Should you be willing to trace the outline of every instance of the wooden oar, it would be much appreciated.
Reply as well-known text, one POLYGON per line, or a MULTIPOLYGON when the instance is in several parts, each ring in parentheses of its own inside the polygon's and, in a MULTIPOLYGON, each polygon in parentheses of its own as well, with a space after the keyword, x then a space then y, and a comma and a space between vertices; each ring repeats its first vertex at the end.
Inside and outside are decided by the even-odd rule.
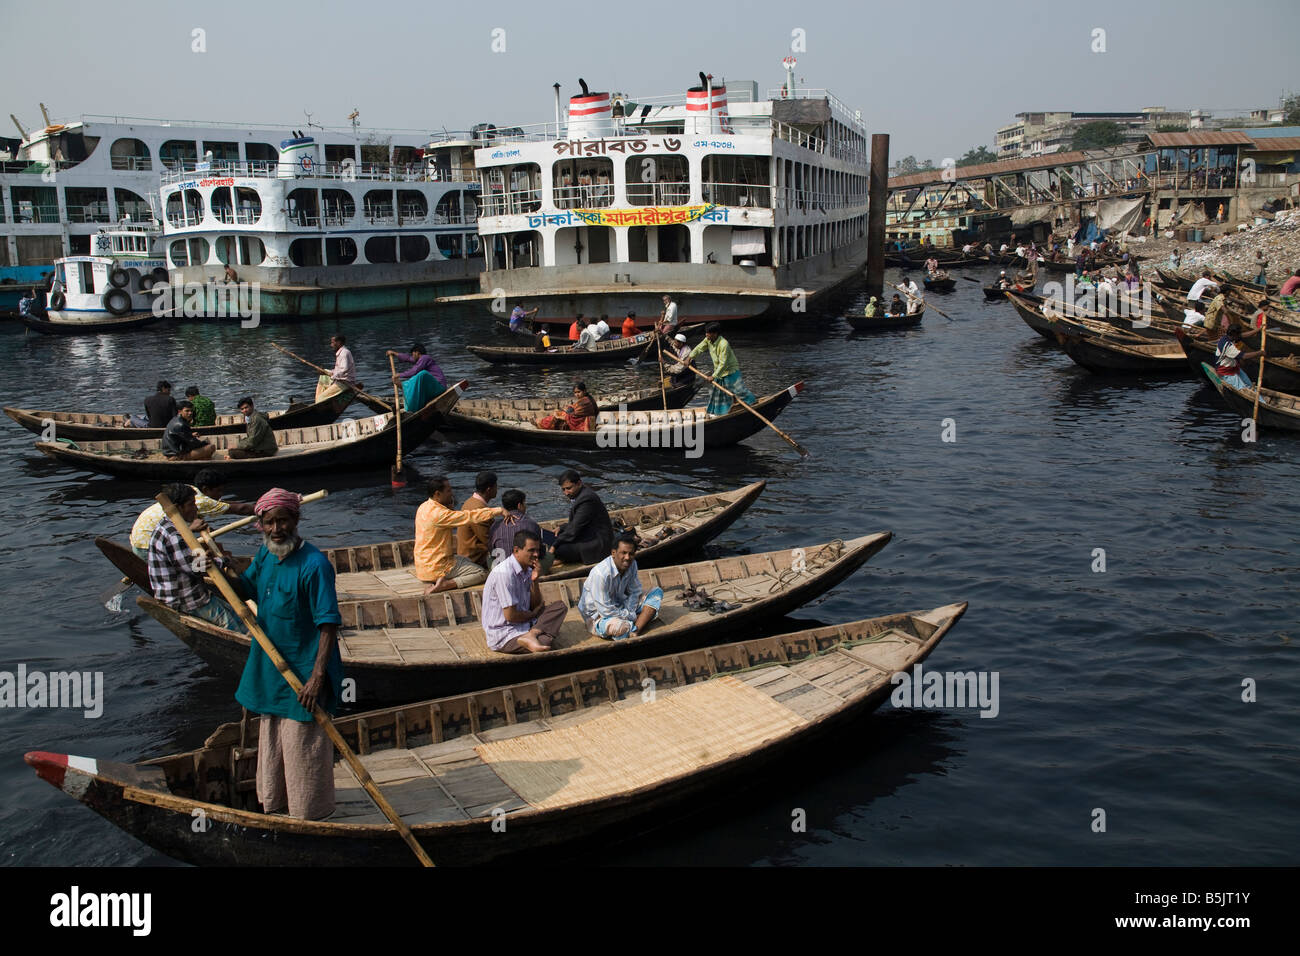
POLYGON ((664 411, 667 411, 664 369, 661 337, 656 336, 656 343, 658 351, 658 356, 659 378, 661 389, 662 406, 664 411))
MULTIPOLYGON (((390 480, 392 488, 400 488, 406 486, 406 479, 402 472, 402 452, 400 414, 396 414, 396 463, 390 471, 390 480)), ((394 409, 401 409, 401 400, 399 392, 398 378, 395 368, 394 357, 389 354, 390 368, 392 375, 394 391, 394 409)))
MULTIPOLYGON (((294 353, 272 342, 272 347, 314 369, 323 375, 330 376, 331 372, 294 353)), ((357 395, 377 404, 389 412, 395 411, 388 403, 354 385, 348 384, 346 386, 354 391, 357 395)))
MULTIPOLYGON (((388 819, 424 866, 430 867, 434 864, 406 824, 380 791, 365 767, 343 738, 328 715, 318 706, 312 706, 312 717, 325 731, 336 749, 341 753, 368 794, 388 819)), ((235 591, 231 583, 213 561, 209 561, 206 576, 236 613, 253 638, 296 694, 301 692, 304 684, 258 624, 247 604, 235 591)), ((211 553, 219 550, 213 545, 208 545, 206 550, 190 529, 174 503, 164 494, 159 494, 156 499, 193 554, 206 553, 211 560, 220 555, 211 553)))
POLYGON ((944 312, 936 306, 928 302, 922 298, 911 293, 904 287, 900 285, 894 287, 909 298, 920 303, 925 308, 932 308, 941 315, 951 321, 953 321, 951 316, 944 312))
POLYGON ((776 426, 737 395, 718 383, 714 378, 691 365, 684 365, 696 374, 710 382, 713 386, 731 397, 795 448, 802 457, 808 457, 810 453, 790 436, 776 426))
POLYGON ((1257 378, 1252 416, 1252 432, 1257 425, 1259 401, 1262 388, 1262 382, 1265 366, 1265 360, 1267 329, 1267 318, 1262 319, 1261 330, 1261 351, 1259 368, 1257 378))

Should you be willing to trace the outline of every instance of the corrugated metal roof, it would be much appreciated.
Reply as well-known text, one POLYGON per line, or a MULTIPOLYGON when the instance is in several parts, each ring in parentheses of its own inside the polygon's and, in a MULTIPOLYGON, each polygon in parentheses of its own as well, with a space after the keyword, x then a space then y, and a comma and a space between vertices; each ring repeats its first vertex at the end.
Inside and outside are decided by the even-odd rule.
POLYGON ((1152 145, 1159 148, 1194 147, 1208 147, 1226 145, 1251 145, 1253 141, 1246 134, 1235 131, 1213 130, 1168 133, 1153 133, 1148 137, 1152 145))
MULTIPOLYGON (((957 178, 964 180, 1051 168, 1063 165, 1072 165, 1083 162, 1089 158, 1083 151, 1055 153, 956 168, 957 178)), ((939 168, 889 179, 888 189, 904 189, 937 184, 945 181, 943 168, 939 168)))
POLYGON ((1300 137, 1275 137, 1265 138, 1261 137, 1254 140, 1253 151, 1265 152, 1300 151, 1300 137))

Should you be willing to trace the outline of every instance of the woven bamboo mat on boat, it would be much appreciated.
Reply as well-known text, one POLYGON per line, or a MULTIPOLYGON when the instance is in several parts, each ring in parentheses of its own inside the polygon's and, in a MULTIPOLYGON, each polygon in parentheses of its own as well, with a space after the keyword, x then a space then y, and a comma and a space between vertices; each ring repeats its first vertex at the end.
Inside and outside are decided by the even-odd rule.
POLYGON ((617 709, 569 727, 479 745, 475 750, 517 794, 536 809, 553 808, 653 784, 740 753, 807 723, 804 718, 731 676, 699 683, 649 703, 617 709))

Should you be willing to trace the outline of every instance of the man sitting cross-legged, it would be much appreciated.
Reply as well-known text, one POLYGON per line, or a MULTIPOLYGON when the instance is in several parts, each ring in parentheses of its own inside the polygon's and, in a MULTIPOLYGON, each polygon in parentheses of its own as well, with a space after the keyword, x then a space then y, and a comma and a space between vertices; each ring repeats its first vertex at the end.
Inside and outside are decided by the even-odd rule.
POLYGON ((635 534, 624 534, 617 538, 610 556, 598 564, 586 579, 578 606, 581 616, 592 634, 600 637, 617 640, 633 636, 644 630, 657 615, 663 598, 662 589, 654 588, 643 599, 636 561, 637 541, 635 534))

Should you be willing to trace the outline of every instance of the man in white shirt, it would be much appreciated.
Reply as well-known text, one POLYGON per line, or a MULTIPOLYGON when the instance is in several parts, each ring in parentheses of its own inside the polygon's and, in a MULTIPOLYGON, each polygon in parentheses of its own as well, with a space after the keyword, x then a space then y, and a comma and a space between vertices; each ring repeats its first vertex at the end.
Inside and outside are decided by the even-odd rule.
POLYGON ((672 301, 668 295, 663 295, 664 308, 662 317, 658 327, 659 331, 669 334, 673 334, 676 330, 678 322, 678 308, 675 302, 672 301))
POLYGON ((999 251, 1001 254, 1005 254, 1008 250, 1008 246, 1005 242, 1001 244, 999 251))
POLYGON ((1203 305, 1199 302, 1190 303, 1191 307, 1185 309, 1185 316, 1182 324, 1186 327, 1199 326, 1204 326, 1206 317, 1203 312, 1203 305))
POLYGON ((580 326, 581 330, 578 339, 573 348, 579 350, 586 350, 591 348, 600 338, 597 325, 591 323, 590 320, 584 318, 580 322, 580 326))
POLYGON ((593 327, 596 334, 596 341, 602 341, 610 334, 610 327, 603 314, 599 321, 593 327))
POLYGON ((1208 269, 1202 272, 1202 277, 1196 280, 1188 294, 1187 299, 1192 302, 1200 301, 1202 296, 1207 289, 1212 287, 1217 289, 1219 284, 1210 277, 1210 272, 1208 269))
POLYGON ((345 335, 337 334, 330 339, 331 346, 334 350, 336 359, 334 367, 330 375, 332 382, 352 386, 357 386, 355 361, 351 352, 346 346, 345 335))
POLYGON ((599 563, 589 574, 584 584, 578 607, 583 620, 593 635, 615 640, 634 636, 645 628, 657 615, 663 596, 661 588, 653 588, 642 601, 642 589, 635 560, 637 541, 635 534, 624 534, 616 539, 610 556, 599 563))
POLYGON ((1018 258, 1025 258, 1025 250, 1022 244, 1016 247, 1015 253, 1018 258))
POLYGON ((914 280, 910 280, 907 276, 903 276, 902 281, 898 288, 906 293, 908 314, 915 314, 919 309, 921 305, 920 289, 916 284, 914 280))

